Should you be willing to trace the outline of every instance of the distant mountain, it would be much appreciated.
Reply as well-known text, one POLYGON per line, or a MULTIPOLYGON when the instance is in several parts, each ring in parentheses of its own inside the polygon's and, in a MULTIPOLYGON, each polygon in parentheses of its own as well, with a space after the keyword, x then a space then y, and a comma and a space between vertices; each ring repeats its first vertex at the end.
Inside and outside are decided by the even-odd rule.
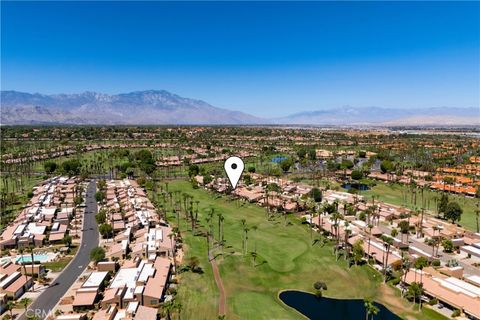
POLYGON ((453 108, 443 107, 423 109, 401 109, 376 107, 364 108, 348 107, 298 113, 286 117, 271 119, 263 119, 245 113, 218 108, 200 100, 184 98, 164 90, 149 90, 114 95, 92 92, 86 92, 78 94, 66 94, 46 95, 37 93, 33 94, 14 91, 1 91, 0 111, 0 124, 18 125, 33 124, 69 124, 80 125, 85 124, 102 125, 127 124, 132 125, 165 124, 180 125, 184 124, 207 125, 281 124, 294 125, 342 125, 415 126, 422 125, 431 126, 480 125, 480 112, 478 108, 453 108))
POLYGON ((67 94, 45 95, 37 93, 33 94, 14 91, 1 91, 1 104, 0 123, 17 125, 26 124, 136 124, 140 125, 155 124, 197 124, 202 125, 213 124, 256 124, 263 123, 267 121, 245 113, 217 108, 203 101, 185 98, 164 90, 148 90, 114 95, 92 92, 86 92, 78 94, 67 94))
POLYGON ((297 113, 286 117, 274 119, 273 122, 278 124, 317 125, 360 125, 409 126, 425 125, 430 126, 480 125, 480 110, 477 108, 457 108, 441 107, 421 109, 400 109, 375 107, 363 108, 343 107, 345 108, 329 109, 316 111, 297 113))

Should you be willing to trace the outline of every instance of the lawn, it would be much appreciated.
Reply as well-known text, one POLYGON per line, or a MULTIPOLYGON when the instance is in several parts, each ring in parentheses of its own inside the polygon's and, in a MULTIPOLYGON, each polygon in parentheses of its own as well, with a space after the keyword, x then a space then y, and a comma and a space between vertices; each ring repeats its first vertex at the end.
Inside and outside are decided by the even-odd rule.
MULTIPOLYGON (((242 204, 200 189, 194 189, 190 183, 185 181, 176 181, 169 184, 170 191, 178 190, 189 194, 199 201, 199 221, 204 231, 206 224, 205 219, 212 208, 218 213, 222 213, 225 218, 223 225, 226 244, 224 257, 218 255, 217 260, 227 297, 227 319, 298 319, 298 314, 281 303, 278 298, 278 293, 285 289, 294 289, 312 291, 314 282, 319 280, 327 282, 328 289, 325 293, 326 296, 338 298, 372 298, 385 305, 393 311, 408 319, 432 319, 430 311, 419 313, 413 310, 412 305, 400 299, 394 289, 382 284, 380 275, 367 266, 348 268, 344 258, 336 262, 330 244, 323 246, 313 241, 318 237, 315 233, 311 239, 307 226, 301 224, 298 218, 290 216, 285 220, 281 216, 268 222, 263 208, 250 204, 242 204), (251 252, 256 244, 258 254, 255 267, 251 255, 242 256, 242 228, 241 219, 245 219, 249 229, 248 251, 251 252), (258 228, 254 233, 253 226, 258 228)), ((181 220, 180 226, 186 247, 186 257, 197 256, 204 274, 186 272, 181 274, 177 300, 182 304, 182 317, 186 319, 216 319, 218 310, 218 294, 210 265, 208 261, 206 238, 200 235, 193 235, 186 223, 181 220)), ((216 214, 214 220, 214 233, 217 238, 218 224, 216 214)), ((170 222, 175 224, 176 220, 171 213, 170 222)))
MULTIPOLYGON (((385 202, 397 205, 402 205, 413 209, 416 205, 411 201, 411 197, 407 186, 396 184, 388 184, 381 182, 376 182, 377 184, 370 190, 361 192, 361 194, 369 199, 373 195, 378 196, 378 199, 385 202), (407 199, 405 202, 405 192, 407 192, 407 199)), ((480 201, 480 200, 472 198, 450 194, 450 200, 458 202, 463 209, 463 214, 461 218, 460 224, 469 230, 476 231, 476 223, 475 210, 476 202, 480 201)), ((440 193, 426 189, 424 192, 424 197, 427 209, 436 214, 435 199, 439 197, 440 193)), ((417 207, 421 207, 421 196, 419 191, 417 194, 417 207)))
POLYGON ((45 268, 50 270, 53 272, 59 272, 63 270, 73 258, 75 256, 64 256, 66 257, 62 257, 55 261, 43 263, 43 264, 45 268))

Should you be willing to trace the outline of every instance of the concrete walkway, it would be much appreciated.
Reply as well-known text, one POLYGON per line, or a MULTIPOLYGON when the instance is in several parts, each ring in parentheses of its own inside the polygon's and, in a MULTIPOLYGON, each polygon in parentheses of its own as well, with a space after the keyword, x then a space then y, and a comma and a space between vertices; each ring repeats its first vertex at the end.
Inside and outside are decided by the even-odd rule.
MULTIPOLYGON (((226 315, 226 305, 225 307, 226 297, 225 290, 219 272, 218 266, 212 252, 212 250, 209 250, 209 260, 212 266, 212 269, 215 281, 219 291, 219 315, 226 315)), ((213 239, 211 239, 211 243, 213 243, 213 239)))

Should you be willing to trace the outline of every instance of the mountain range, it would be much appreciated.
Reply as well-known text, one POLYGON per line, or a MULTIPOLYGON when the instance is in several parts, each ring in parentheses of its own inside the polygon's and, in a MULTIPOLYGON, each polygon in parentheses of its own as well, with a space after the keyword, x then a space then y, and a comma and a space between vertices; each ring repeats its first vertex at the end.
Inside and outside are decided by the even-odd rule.
POLYGON ((182 97, 164 90, 149 90, 111 95, 102 93, 88 92, 77 94, 63 94, 47 95, 37 93, 33 94, 15 91, 1 91, 0 104, 0 124, 5 125, 54 124, 79 125, 112 125, 116 124, 133 125, 188 125, 237 125, 260 124, 335 125, 383 125, 392 126, 425 125, 444 126, 467 125, 480 125, 480 112, 478 108, 452 108, 444 107, 421 109, 401 109, 376 107, 364 108, 345 107, 298 113, 279 118, 261 118, 245 113, 215 107, 203 101, 182 97))

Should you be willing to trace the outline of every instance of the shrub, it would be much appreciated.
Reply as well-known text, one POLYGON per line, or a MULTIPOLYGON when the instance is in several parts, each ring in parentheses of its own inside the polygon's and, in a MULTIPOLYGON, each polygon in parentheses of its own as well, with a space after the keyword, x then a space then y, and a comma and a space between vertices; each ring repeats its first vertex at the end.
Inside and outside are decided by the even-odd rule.
POLYGON ((431 307, 432 306, 438 304, 438 300, 437 298, 433 298, 429 300, 428 303, 431 307))
POLYGON ((432 261, 432 266, 437 267, 439 267, 441 264, 440 260, 436 259, 432 261))
POLYGON ((458 309, 454 311, 451 316, 453 318, 457 317, 461 315, 461 311, 458 309))

